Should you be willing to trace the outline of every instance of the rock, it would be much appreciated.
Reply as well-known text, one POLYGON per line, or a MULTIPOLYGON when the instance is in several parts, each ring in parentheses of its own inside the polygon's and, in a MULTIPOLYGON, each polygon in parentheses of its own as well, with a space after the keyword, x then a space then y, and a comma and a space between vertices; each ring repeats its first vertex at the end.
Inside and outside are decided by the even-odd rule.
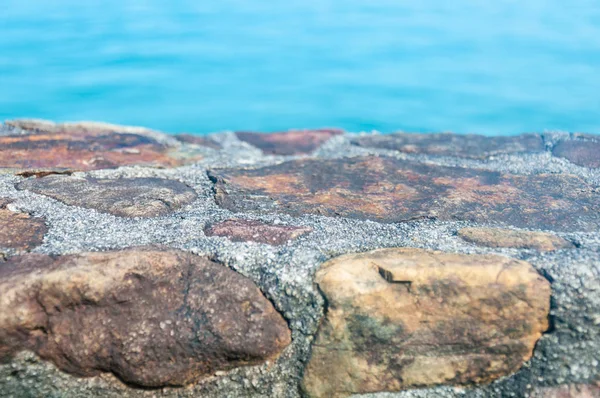
POLYGON ((335 129, 316 129, 314 130, 292 130, 284 132, 271 133, 267 134, 254 132, 235 132, 238 138, 262 150, 263 154, 278 155, 293 155, 308 154, 319 148, 325 142, 334 136, 343 134, 343 130, 335 129))
POLYGON ((477 159, 482 159, 501 154, 533 153, 546 151, 542 137, 537 134, 525 134, 517 136, 508 136, 492 137, 472 134, 460 135, 449 133, 427 134, 401 133, 359 136, 352 141, 353 144, 363 147, 393 150, 408 153, 459 157, 477 159))
POLYGON ((600 190, 575 175, 561 174, 515 175, 476 169, 429 165, 387 157, 368 156, 336 159, 300 159, 258 169, 221 169, 209 171, 209 176, 215 184, 217 204, 232 211, 284 212, 295 216, 307 214, 365 219, 389 223, 425 218, 472 221, 487 223, 503 223, 521 228, 552 229, 563 231, 596 231, 600 225, 600 190))
POLYGON ((252 281, 223 266, 201 257, 176 250, 136 248, 124 251, 70 255, 54 257, 38 254, 18 256, 0 264, 0 362, 7 362, 21 350, 33 351, 66 372, 80 376, 93 376, 109 371, 130 385, 146 387, 179 386, 195 382, 220 370, 255 364, 274 359, 290 342, 290 332, 286 323, 252 281))
POLYGON ((124 217, 152 217, 165 215, 173 212, 196 199, 197 195, 193 189, 178 181, 158 178, 97 179, 92 177, 85 177, 53 175, 42 178, 28 179, 17 185, 17 189, 24 189, 56 199, 67 204, 93 209, 102 212, 124 217))
POLYGON ((207 236, 224 236, 235 242, 244 242, 249 241, 268 244, 276 246, 281 245, 304 234, 309 233, 313 229, 306 227, 302 227, 282 225, 272 225, 253 220, 226 220, 212 225, 204 230, 207 236))
POLYGON ((572 385, 565 385, 553 387, 542 387, 535 389, 533 393, 528 396, 531 398, 595 398, 600 397, 600 386, 598 385, 570 384, 572 385))
POLYGON ((222 146, 217 142, 210 138, 203 136, 199 135, 185 134, 178 134, 174 137, 181 142, 188 144, 192 144, 206 147, 217 150, 222 149, 222 146))
POLYGON ((559 142, 554 148, 552 152, 554 156, 564 158, 577 165, 592 168, 600 168, 600 142, 579 140, 567 140, 559 142))
POLYGON ((0 248, 6 248, 15 249, 21 251, 29 250, 42 244, 45 235, 47 231, 44 219, 36 217, 32 217, 27 214, 14 212, 5 208, 11 201, 0 198, 0 248))
POLYGON ((408 248, 377 250, 365 253, 345 255, 326 262, 317 273, 315 280, 327 303, 326 314, 320 325, 303 379, 303 390, 311 397, 344 397, 353 394, 398 390, 442 384, 458 385, 489 382, 519 369, 531 356, 535 343, 547 328, 550 303, 550 284, 527 263, 499 256, 491 256, 454 254, 408 248))
POLYGON ((0 168, 90 170, 132 165, 167 167, 174 167, 202 159, 201 154, 170 143, 165 134, 142 128, 89 122, 67 123, 58 124, 40 120, 16 120, 5 122, 8 127, 15 129, 14 134, 0 136, 0 168))
POLYGON ((541 251, 552 251, 562 249, 571 249, 575 247, 572 243, 562 238, 550 233, 526 231, 518 231, 506 229, 492 228, 464 228, 458 231, 458 235, 465 240, 478 245, 497 248, 506 248, 533 249, 541 251))

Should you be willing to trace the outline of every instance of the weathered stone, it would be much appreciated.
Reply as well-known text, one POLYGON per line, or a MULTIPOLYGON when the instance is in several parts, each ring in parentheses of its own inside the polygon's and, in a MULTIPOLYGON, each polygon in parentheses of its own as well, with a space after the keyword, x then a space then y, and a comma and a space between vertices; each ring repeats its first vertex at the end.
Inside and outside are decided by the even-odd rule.
POLYGON ((257 169, 222 169, 209 171, 209 176, 216 184, 216 200, 222 207, 235 211, 285 212, 293 215, 314 214, 376 220, 382 222, 399 222, 422 218, 435 218, 441 220, 468 220, 482 222, 498 222, 525 228, 592 231, 600 227, 600 191, 577 176, 560 174, 515 175, 476 169, 436 166, 385 157, 370 156, 338 159, 302 159, 257 169))
POLYGON ((0 198, 0 248, 9 248, 19 250, 29 250, 41 244, 47 231, 47 228, 43 219, 36 217, 31 217, 30 215, 16 212, 6 209, 6 205, 11 201, 0 198))
POLYGON ((482 228, 477 227, 473 228, 464 228, 458 231, 458 235, 465 240, 469 242, 488 247, 505 248, 535 249, 541 251, 551 251, 561 249, 571 249, 575 247, 572 243, 562 238, 550 233, 527 231, 518 231, 506 229, 492 228, 482 228))
POLYGON ((276 357, 290 342, 290 333, 285 321, 250 280, 221 265, 204 258, 180 251, 139 248, 124 251, 70 255, 53 258, 45 255, 31 254, 11 258, 8 262, 0 263, 0 361, 9 361, 14 354, 22 350, 34 351, 43 359, 51 361, 62 370, 80 376, 91 376, 110 371, 128 384, 149 387, 189 384, 215 372, 245 365, 257 364, 276 357))
POLYGON ((98 211, 126 217, 152 217, 168 214, 195 200, 197 196, 193 189, 178 181, 159 178, 98 179, 90 177, 51 175, 46 177, 26 180, 17 185, 17 189, 24 189, 51 197, 67 204, 93 209, 98 211))
POLYGON ((554 156, 565 158, 575 164, 586 167, 595 168, 600 168, 600 142, 577 140, 567 140, 559 142, 554 148, 552 152, 554 156))
POLYGON ((596 398, 600 397, 600 386, 598 385, 570 384, 572 385, 564 385, 553 387, 536 388, 529 396, 531 398, 596 398))
POLYGON ((535 343, 547 328, 550 303, 550 284, 527 263, 499 256, 465 255, 405 248, 401 249, 385 249, 359 254, 345 255, 326 262, 316 274, 316 282, 327 303, 326 314, 320 325, 303 379, 303 389, 310 397, 342 397, 357 393, 398 390, 440 384, 462 384, 485 383, 516 371, 531 355, 535 343))
POLYGON ((235 132, 238 138, 262 150, 262 153, 276 155, 292 155, 309 154, 318 148, 332 137, 338 135, 343 134, 343 130, 335 129, 317 129, 313 130, 292 130, 284 132, 271 133, 243 132, 235 132))
POLYGON ((174 136, 178 140, 184 143, 198 145, 218 150, 222 148, 220 144, 212 139, 204 136, 199 135, 185 134, 178 134, 174 136))
POLYGON ((129 165, 172 167, 199 160, 203 157, 198 153, 187 151, 177 146, 168 145, 157 139, 165 136, 160 133, 143 128, 88 122, 56 124, 52 122, 33 120, 6 121, 6 125, 16 128, 14 135, 0 135, 0 168, 33 169, 51 169, 88 170, 108 168, 129 165))
POLYGON ((276 246, 281 245, 287 242, 311 231, 311 228, 294 226, 265 224, 259 221, 251 220, 227 220, 211 225, 205 229, 206 236, 224 236, 235 242, 242 242, 249 241, 268 244, 276 246))
POLYGON ((449 133, 427 134, 401 133, 393 134, 360 136, 353 140, 353 144, 363 147, 393 150, 408 153, 448 156, 453 156, 477 159, 481 159, 500 154, 543 152, 545 147, 541 136, 536 134, 525 134, 517 136, 506 136, 492 137, 472 134, 460 135, 449 133))

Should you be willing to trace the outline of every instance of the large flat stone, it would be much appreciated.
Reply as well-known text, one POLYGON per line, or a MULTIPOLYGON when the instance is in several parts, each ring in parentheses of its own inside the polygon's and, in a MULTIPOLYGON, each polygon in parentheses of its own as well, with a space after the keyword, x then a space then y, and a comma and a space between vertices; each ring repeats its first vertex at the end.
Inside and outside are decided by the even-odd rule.
POLYGON ((178 386, 195 382, 219 370, 260 363, 275 358, 290 342, 290 332, 285 321, 250 280, 223 266, 198 256, 174 250, 140 248, 123 251, 71 255, 56 257, 34 254, 14 257, 0 265, 0 361, 8 362, 20 350, 30 350, 67 372, 81 376, 91 376, 110 371, 128 384, 145 387, 178 386))
POLYGON ((519 231, 495 228, 471 227, 458 230, 458 235, 463 239, 469 242, 487 247, 502 248, 534 249, 541 251, 552 251, 562 249, 573 249, 576 245, 560 237, 550 233, 531 231, 519 231))
POLYGON ((29 250, 41 244, 47 231, 44 219, 37 217, 33 217, 27 214, 12 211, 7 209, 6 206, 10 201, 0 198, 0 248, 9 248, 19 250, 29 250))
POLYGON ((343 134, 343 131, 338 129, 316 129, 314 130, 292 130, 284 132, 268 133, 269 134, 254 132, 235 132, 238 138, 262 150, 263 154, 280 155, 293 155, 308 154, 319 148, 325 142, 335 135, 343 134))
POLYGON ((195 200, 197 196, 194 190, 181 182, 173 180, 157 178, 98 179, 90 177, 82 177, 58 175, 52 175, 41 178, 34 178, 26 180, 18 184, 17 188, 22 190, 26 189, 36 193, 48 196, 68 204, 97 210, 103 212, 125 217, 151 217, 165 215, 171 213, 195 200))
POLYGON ((592 168, 600 168, 600 137, 598 137, 598 141, 586 140, 567 140, 559 142, 553 149, 552 154, 558 157, 565 158, 576 165, 592 168))
POLYGON ((386 157, 369 156, 338 159, 309 159, 297 160, 258 169, 222 169, 209 171, 209 176, 216 184, 216 200, 222 207, 236 211, 282 212, 294 215, 314 214, 376 220, 382 222, 399 222, 423 218, 435 218, 441 220, 464 220, 502 223, 519 227, 568 231, 595 231, 600 225, 600 191, 577 176, 560 174, 515 175, 482 170, 429 165, 386 157))
POLYGON ((477 159, 481 159, 500 154, 531 153, 544 152, 545 146, 542 137, 537 134, 525 134, 517 136, 503 136, 493 137, 471 134, 461 135, 449 133, 425 134, 403 133, 359 136, 352 141, 355 145, 363 147, 392 150, 408 153, 423 154, 443 156, 453 156, 477 159))
POLYGON ((341 256, 325 263, 317 273, 315 280, 327 303, 326 313, 313 344, 311 356, 304 374, 303 389, 311 397, 344 397, 352 394, 399 390, 441 384, 459 385, 488 382, 516 371, 531 357, 534 345, 547 328, 550 303, 550 284, 527 263, 499 256, 461 255, 407 248, 375 250, 371 252, 341 256))
POLYGON ((132 165, 164 167, 173 167, 196 161, 202 158, 201 154, 177 145, 165 144, 163 134, 144 128, 90 122, 58 123, 36 120, 17 120, 5 122, 7 126, 15 128, 15 135, 0 135, 0 168, 31 169, 53 169, 60 168, 74 170, 90 170, 132 165))

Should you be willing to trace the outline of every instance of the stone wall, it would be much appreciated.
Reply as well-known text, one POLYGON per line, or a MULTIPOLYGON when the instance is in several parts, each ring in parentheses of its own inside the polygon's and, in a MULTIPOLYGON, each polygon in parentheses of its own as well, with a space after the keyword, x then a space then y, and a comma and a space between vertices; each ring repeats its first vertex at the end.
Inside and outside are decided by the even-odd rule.
POLYGON ((300 130, 277 133, 229 132, 206 136, 169 135, 143 128, 84 122, 60 124, 33 120, 16 120, 0 125, 0 397, 511 397, 600 397, 600 136, 581 134, 551 133, 501 137, 443 134, 350 134, 336 129, 300 130))

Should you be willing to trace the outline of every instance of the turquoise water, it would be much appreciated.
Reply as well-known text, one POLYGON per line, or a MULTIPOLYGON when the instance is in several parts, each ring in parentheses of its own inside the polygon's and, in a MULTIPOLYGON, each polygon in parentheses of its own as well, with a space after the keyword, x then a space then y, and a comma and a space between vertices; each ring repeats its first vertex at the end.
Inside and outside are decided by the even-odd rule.
POLYGON ((338 126, 353 131, 378 129, 385 132, 394 130, 475 132, 487 134, 512 134, 525 131, 562 130, 600 132, 600 0, 454 1, 424 0, 288 0, 280 2, 249 0, 192 1, 186 0, 2 0, 0 4, 0 118, 33 117, 60 120, 96 120, 148 126, 166 131, 203 133, 227 129, 276 130, 298 127, 338 126))

